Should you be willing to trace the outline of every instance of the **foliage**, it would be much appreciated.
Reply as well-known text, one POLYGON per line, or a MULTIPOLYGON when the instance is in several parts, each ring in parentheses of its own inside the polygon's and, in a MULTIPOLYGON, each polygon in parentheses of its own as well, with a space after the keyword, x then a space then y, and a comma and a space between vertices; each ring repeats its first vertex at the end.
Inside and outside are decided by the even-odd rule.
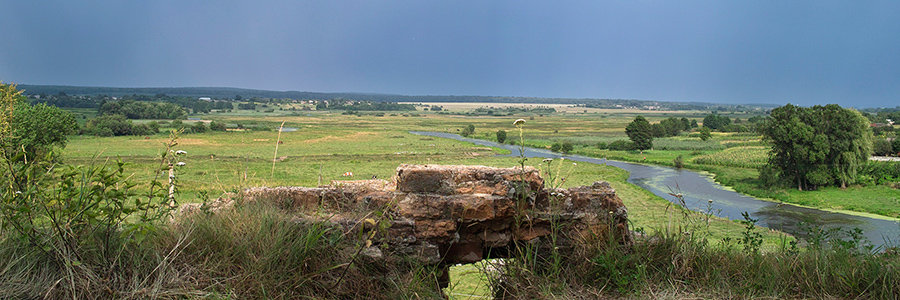
POLYGON ((503 143, 506 141, 507 137, 507 133, 506 131, 501 129, 496 132, 496 138, 497 142, 502 144, 503 143))
POLYGON ((805 108, 788 104, 773 110, 771 114, 772 119, 763 126, 764 139, 772 144, 769 160, 771 166, 778 169, 781 176, 796 183, 799 190, 838 182, 843 186, 852 181, 860 165, 866 162, 871 151, 872 135, 868 128, 868 122, 859 112, 836 105, 817 106, 805 108))
POLYGON ((394 102, 383 102, 361 101, 356 101, 337 99, 330 99, 327 104, 327 109, 334 110, 365 111, 412 111, 416 110, 414 104, 402 104, 394 102))
POLYGON ((191 132, 194 133, 204 133, 208 131, 209 129, 204 122, 195 122, 190 128, 191 132))
POLYGON ((178 119, 183 118, 186 114, 185 110, 180 106, 172 103, 162 102, 142 102, 130 100, 115 101, 105 102, 99 107, 98 111, 99 115, 122 115, 129 119, 178 119))
POLYGON ((631 141, 633 142, 636 149, 643 150, 650 149, 652 146, 653 137, 652 136, 652 128, 648 121, 643 116, 637 116, 633 121, 626 126, 626 133, 631 141))
POLYGON ((551 151, 566 154, 570 153, 574 148, 574 146, 569 142, 564 142, 560 143, 555 143, 551 145, 550 149, 551 151))
POLYGON ((150 135, 158 133, 158 125, 155 126, 146 124, 134 124, 122 115, 105 115, 89 120, 86 124, 84 130, 84 134, 99 136, 113 136, 136 135, 150 135))
POLYGON ((214 131, 225 131, 228 129, 227 128, 226 124, 222 122, 212 121, 211 121, 209 125, 209 130, 214 131))
POLYGON ((885 156, 895 154, 892 143, 886 139, 882 138, 875 138, 873 145, 873 153, 876 155, 885 156))
POLYGON ((722 129, 731 124, 732 121, 728 117, 715 114, 710 114, 703 118, 703 126, 709 128, 713 130, 717 130, 722 129))
POLYGON ((703 141, 707 141, 711 136, 711 131, 709 127, 708 127, 705 126, 700 129, 700 139, 703 141))
POLYGON ((611 150, 625 151, 629 150, 633 150, 637 149, 634 143, 626 140, 616 140, 608 145, 608 148, 611 150))
POLYGON ((10 124, 11 128, 10 134, 3 139, 4 153, 9 154, 22 150, 27 157, 36 157, 45 155, 54 146, 65 147, 68 135, 77 133, 77 124, 73 115, 56 107, 43 104, 31 105, 21 102, 15 105, 10 124))
MULTIPOLYGON (((111 168, 105 165, 64 166, 49 160, 28 160, 21 164, 19 160, 3 159, 5 166, 0 174, 5 182, 0 187, 0 236, 5 244, 15 240, 27 245, 26 252, 32 260, 36 257, 51 263, 46 267, 55 270, 63 283, 55 292, 52 287, 44 293, 44 297, 67 295, 72 298, 106 294, 112 285, 121 284, 122 274, 130 272, 129 261, 122 259, 123 253, 131 246, 142 243, 153 231, 154 225, 168 215, 171 209, 160 190, 148 192, 147 198, 140 197, 132 190, 133 184, 127 181, 129 175, 124 172, 124 163, 119 161, 111 168)), ((0 284, 9 284, 4 277, 0 284)))
POLYGON ((462 136, 467 137, 471 136, 475 134, 475 126, 471 124, 470 124, 463 128, 464 129, 460 132, 462 136))
POLYGON ((676 168, 680 168, 679 169, 684 167, 684 163, 683 159, 681 155, 679 155, 673 160, 673 164, 676 168))

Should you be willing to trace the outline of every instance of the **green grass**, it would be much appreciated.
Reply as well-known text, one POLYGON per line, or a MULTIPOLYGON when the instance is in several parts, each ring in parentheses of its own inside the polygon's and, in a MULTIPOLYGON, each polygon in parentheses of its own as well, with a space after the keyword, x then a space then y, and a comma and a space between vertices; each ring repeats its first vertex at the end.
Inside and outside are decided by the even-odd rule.
MULTIPOLYGON (((286 126, 297 127, 299 131, 282 133, 278 154, 274 175, 271 174, 277 131, 219 132, 182 135, 175 149, 188 151, 183 160, 187 165, 178 169, 179 202, 201 201, 200 194, 205 192, 214 197, 220 193, 255 186, 316 186, 320 181, 326 185, 332 180, 381 178, 390 179, 399 164, 458 164, 512 167, 517 165, 517 158, 493 157, 497 150, 450 140, 412 135, 406 130, 452 131, 474 119, 429 115, 422 117, 362 117, 313 112, 310 116, 277 115, 273 113, 247 113, 203 116, 232 124, 236 123, 274 126, 286 119, 286 126), (354 172, 354 178, 340 177, 343 172, 354 172)), ((685 215, 695 219, 703 217, 700 213, 688 212, 672 206, 669 202, 627 182, 628 173, 615 167, 587 164, 567 165, 563 169, 571 168, 571 174, 563 186, 587 185, 599 180, 609 181, 628 207, 631 226, 648 231, 675 231, 685 226, 685 215)), ((146 139, 142 137, 73 137, 63 152, 64 160, 71 163, 85 163, 92 159, 106 160, 120 158, 128 162, 126 169, 134 183, 146 183, 154 176, 165 135, 160 134, 146 139)), ((593 155, 627 156, 633 160, 646 155, 651 163, 669 163, 678 155, 689 157, 696 151, 647 151, 643 154, 630 151, 609 151, 580 146, 575 152, 587 152, 593 155)), ((713 217, 707 230, 709 241, 716 243, 725 237, 735 237, 743 228, 737 223, 713 217)), ((485 283, 483 276, 470 272, 468 277, 460 276, 453 293, 483 295, 485 283)), ((546 117, 528 121, 526 135, 549 134, 566 118, 546 117)), ((509 118, 481 117, 476 119, 476 135, 485 128, 504 128, 513 138, 517 135, 509 118)), ((776 248, 783 239, 783 233, 764 231, 765 248, 776 248)), ((608 132, 626 122, 617 122, 587 131, 615 135, 608 132)), ((573 127, 559 132, 576 132, 582 127, 573 127)), ((538 164, 539 159, 528 160, 529 165, 538 164)), ((452 271, 460 275, 465 273, 464 269, 452 271)), ((492 131, 479 133, 493 135, 492 131)))
MULTIPOLYGON (((220 132, 182 135, 177 149, 188 151, 183 160, 187 165, 179 169, 179 202, 199 202, 201 192, 213 195, 253 186, 313 186, 333 180, 378 178, 389 179, 399 164, 458 164, 512 167, 517 165, 517 158, 494 157, 498 150, 455 141, 407 134, 409 130, 455 132, 470 123, 476 126, 475 138, 493 140, 496 130, 507 130, 510 139, 519 139, 512 123, 516 116, 501 117, 422 114, 414 117, 388 111, 383 117, 342 115, 338 112, 293 112, 276 110, 270 113, 236 110, 231 112, 194 116, 223 122, 232 127, 238 124, 272 129, 285 120, 285 127, 297 127, 299 131, 282 133, 274 175, 270 175, 277 131, 220 132), (354 178, 340 177, 343 172, 354 172, 354 178)), ((900 201, 897 190, 885 186, 851 187, 846 190, 831 188, 801 192, 790 189, 762 189, 758 187, 756 166, 765 158, 758 135, 715 133, 710 141, 703 142, 691 134, 656 140, 657 149, 640 152, 601 150, 594 147, 595 143, 627 139, 623 129, 633 116, 628 114, 554 114, 545 116, 526 117, 526 143, 531 146, 546 147, 555 142, 566 141, 576 145, 574 154, 671 166, 676 157, 682 156, 688 167, 716 173, 716 180, 741 192, 755 196, 816 207, 873 213, 900 218, 900 201)), ((571 167, 571 174, 563 186, 586 185, 598 180, 609 181, 628 208, 632 228, 641 228, 649 232, 676 232, 695 223, 704 215, 675 208, 669 202, 627 182, 628 173, 618 168, 588 164, 571 167)), ((146 183, 154 176, 165 135, 161 134, 146 139, 142 137, 73 137, 63 152, 64 160, 71 163, 86 163, 95 157, 100 160, 121 158, 128 162, 127 168, 133 182, 146 183)), ((486 295, 487 279, 473 265, 453 267, 451 295, 486 295)), ((726 237, 737 238, 744 228, 738 223, 713 217, 709 226, 692 226, 703 240, 714 245, 726 237)), ((777 232, 761 229, 765 251, 779 250, 789 238, 777 232)), ((651 123, 668 116, 652 115, 651 123)), ((530 159, 528 165, 538 164, 538 159, 530 159)))
POLYGON ((811 191, 800 191, 796 189, 784 187, 771 189, 761 188, 758 179, 758 171, 755 169, 713 166, 697 166, 716 174, 715 180, 740 192, 757 197, 795 204, 826 209, 857 212, 873 214, 891 218, 900 218, 900 192, 896 189, 886 185, 864 186, 850 186, 844 190, 837 187, 824 187, 811 191))
POLYGON ((761 146, 744 146, 740 147, 729 148, 721 151, 708 154, 694 158, 692 162, 699 164, 710 165, 745 168, 757 168, 766 164, 768 157, 769 148, 761 146))

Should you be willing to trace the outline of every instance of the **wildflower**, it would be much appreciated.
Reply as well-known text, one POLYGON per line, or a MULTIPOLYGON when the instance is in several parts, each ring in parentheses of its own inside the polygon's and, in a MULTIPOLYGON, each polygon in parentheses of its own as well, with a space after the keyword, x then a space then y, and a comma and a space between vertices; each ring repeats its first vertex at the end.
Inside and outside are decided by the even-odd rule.
POLYGON ((184 162, 177 162, 176 165, 179 166, 184 166, 187 164, 184 162))
POLYGON ((179 150, 174 153, 177 155, 183 155, 187 154, 187 152, 183 150, 179 150))
POLYGON ((552 162, 553 159, 551 158, 546 158, 541 162, 547 163, 552 162))
POLYGON ((712 204, 710 203, 713 203, 713 201, 714 200, 710 199, 709 198, 708 203, 712 204))
POLYGON ((522 125, 526 122, 525 119, 518 119, 514 121, 514 126, 518 126, 517 127, 522 125))
POLYGON ((572 165, 574 166, 578 166, 576 165, 578 164, 573 162, 572 165))

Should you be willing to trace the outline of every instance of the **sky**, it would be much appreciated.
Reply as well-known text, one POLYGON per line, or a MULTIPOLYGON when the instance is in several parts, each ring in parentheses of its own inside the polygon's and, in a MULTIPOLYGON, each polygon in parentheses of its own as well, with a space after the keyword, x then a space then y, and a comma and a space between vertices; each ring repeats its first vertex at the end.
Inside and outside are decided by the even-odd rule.
POLYGON ((0 81, 31 84, 131 87, 178 87, 205 86, 324 92, 356 92, 419 95, 467 95, 595 98, 810 105, 832 103, 857 107, 892 107, 900 105, 900 1, 483 1, 425 1, 226 1, 163 0, 159 1, 25 1, 0 0, 0 81))

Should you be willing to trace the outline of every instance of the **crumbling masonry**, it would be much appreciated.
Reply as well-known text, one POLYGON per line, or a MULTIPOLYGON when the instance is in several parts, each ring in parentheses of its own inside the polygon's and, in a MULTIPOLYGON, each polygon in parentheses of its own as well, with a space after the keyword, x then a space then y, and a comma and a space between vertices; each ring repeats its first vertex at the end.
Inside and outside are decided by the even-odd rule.
POLYGON ((370 257, 381 257, 383 250, 395 254, 417 257, 426 263, 447 267, 451 264, 476 262, 486 258, 510 257, 511 250, 517 243, 534 242, 552 233, 551 220, 557 224, 557 247, 567 247, 579 242, 592 242, 611 238, 620 243, 629 244, 632 238, 627 223, 627 210, 608 183, 596 181, 593 185, 564 189, 550 189, 545 187, 544 180, 535 168, 498 168, 474 166, 400 165, 392 181, 379 180, 337 181, 328 186, 312 188, 296 187, 252 188, 244 191, 243 200, 270 202, 297 215, 298 221, 330 221, 349 229, 356 228, 378 232, 371 240, 373 244, 361 253, 370 257))

